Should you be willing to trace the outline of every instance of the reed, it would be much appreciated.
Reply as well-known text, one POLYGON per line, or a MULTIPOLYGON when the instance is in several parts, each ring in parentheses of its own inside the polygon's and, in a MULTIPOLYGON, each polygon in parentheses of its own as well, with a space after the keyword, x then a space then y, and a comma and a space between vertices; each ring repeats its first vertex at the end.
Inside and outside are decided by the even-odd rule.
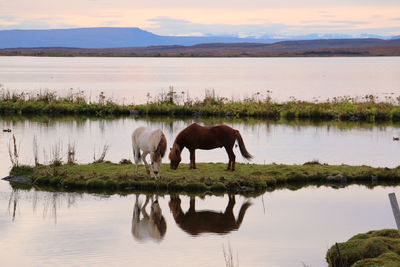
POLYGON ((67 163, 68 165, 72 165, 76 163, 76 157, 75 159, 76 152, 76 148, 75 143, 70 143, 69 141, 68 145, 67 158, 67 163))
POLYGON ((15 135, 13 135, 12 138, 12 144, 11 146, 11 142, 8 147, 9 157, 13 167, 18 167, 20 166, 19 159, 19 150, 17 146, 16 141, 15 135))
POLYGON ((38 166, 40 164, 39 161, 39 157, 38 153, 39 149, 36 135, 34 135, 33 140, 33 150, 34 162, 35 166, 38 166))
POLYGON ((96 149, 94 147, 93 162, 94 163, 100 163, 104 162, 105 157, 109 148, 109 145, 108 144, 104 144, 103 149, 102 147, 101 153, 97 155, 96 153, 96 149))
POLYGON ((58 142, 54 144, 53 144, 50 150, 51 150, 51 157, 52 157, 50 161, 50 166, 55 167, 61 166, 63 164, 62 157, 62 145, 61 141, 58 142))

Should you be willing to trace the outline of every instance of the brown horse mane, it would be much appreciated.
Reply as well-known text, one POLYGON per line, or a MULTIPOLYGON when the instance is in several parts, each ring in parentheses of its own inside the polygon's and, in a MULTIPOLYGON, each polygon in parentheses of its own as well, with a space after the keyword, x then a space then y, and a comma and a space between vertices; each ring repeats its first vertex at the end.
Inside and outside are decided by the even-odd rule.
POLYGON ((178 156, 181 152, 179 146, 175 141, 171 149, 171 153, 170 153, 169 157, 171 160, 175 160, 179 157, 178 156))

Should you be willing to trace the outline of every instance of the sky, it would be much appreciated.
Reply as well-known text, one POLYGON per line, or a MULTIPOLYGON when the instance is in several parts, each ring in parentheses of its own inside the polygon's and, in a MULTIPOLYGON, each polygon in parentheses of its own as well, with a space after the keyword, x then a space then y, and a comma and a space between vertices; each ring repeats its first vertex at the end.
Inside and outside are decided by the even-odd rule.
POLYGON ((385 36, 400 35, 400 0, 337 0, 333 1, 321 0, 199 0, 148 0, 144 1, 132 0, 71 0, 65 1, 43 0, 0 0, 0 30, 13 29, 51 29, 89 27, 138 27, 162 35, 197 36, 224 35, 231 36, 263 38, 270 37, 278 38, 288 36, 299 36, 312 34, 329 35, 344 35, 359 36, 363 34, 373 34, 385 36))

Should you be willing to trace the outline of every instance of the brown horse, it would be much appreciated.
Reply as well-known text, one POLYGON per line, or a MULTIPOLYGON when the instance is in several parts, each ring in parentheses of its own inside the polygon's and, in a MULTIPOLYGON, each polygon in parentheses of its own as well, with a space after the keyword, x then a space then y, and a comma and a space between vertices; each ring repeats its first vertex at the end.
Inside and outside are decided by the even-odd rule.
POLYGON ((239 131, 225 125, 221 125, 210 127, 204 127, 197 124, 193 123, 178 134, 171 149, 169 156, 171 162, 170 165, 171 169, 177 169, 178 166, 181 160, 181 151, 186 147, 190 152, 190 169, 196 169, 195 158, 195 149, 202 149, 209 150, 211 149, 224 147, 228 155, 229 159, 227 170, 235 171, 235 159, 236 157, 233 151, 233 147, 236 140, 238 141, 241 154, 245 159, 251 159, 252 155, 247 151, 239 131))
POLYGON ((238 230, 242 222, 248 208, 250 207, 251 203, 247 201, 243 203, 240 209, 237 220, 236 219, 233 210, 235 203, 235 195, 229 195, 229 201, 224 213, 206 210, 200 211, 195 211, 195 198, 191 196, 189 209, 185 214, 182 210, 180 197, 172 196, 169 205, 175 221, 180 228, 191 235, 197 235, 203 233, 215 233, 224 234, 234 230, 238 230))

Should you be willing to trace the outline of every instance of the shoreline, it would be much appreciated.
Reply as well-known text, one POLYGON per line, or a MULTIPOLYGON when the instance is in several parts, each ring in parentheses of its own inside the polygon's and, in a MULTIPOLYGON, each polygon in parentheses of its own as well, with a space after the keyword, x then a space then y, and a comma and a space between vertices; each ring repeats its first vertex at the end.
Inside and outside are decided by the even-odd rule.
POLYGON ((236 172, 226 171, 226 163, 198 163, 198 169, 190 170, 187 164, 181 164, 177 170, 170 170, 168 164, 162 165, 160 179, 155 180, 148 177, 143 166, 139 167, 139 175, 135 175, 135 164, 120 164, 108 162, 99 163, 52 166, 39 165, 35 167, 27 166, 13 167, 10 173, 11 176, 21 176, 29 178, 32 185, 50 187, 54 189, 71 190, 100 190, 123 191, 151 191, 201 193, 256 193, 283 187, 288 188, 296 188, 308 185, 329 185, 337 187, 342 187, 354 183, 372 186, 384 183, 395 184, 400 183, 400 167, 392 168, 375 168, 367 166, 329 165, 311 162, 300 165, 271 164, 267 165, 249 164, 238 163, 236 172))
POLYGON ((89 101, 83 92, 79 91, 68 96, 62 97, 53 92, 46 92, 38 94, 18 93, 6 91, 0 91, 0 115, 81 115, 102 117, 109 116, 172 116, 184 118, 216 117, 237 118, 257 118, 278 120, 283 119, 291 120, 298 119, 305 119, 329 121, 362 121, 368 122, 391 121, 400 121, 400 104, 394 104, 399 102, 400 98, 393 96, 383 102, 378 101, 378 96, 368 95, 361 98, 337 97, 321 102, 313 102, 301 101, 293 99, 289 101, 280 103, 272 101, 270 95, 255 94, 251 97, 241 100, 229 100, 224 97, 216 96, 214 92, 210 92, 202 99, 185 98, 170 88, 170 91, 154 97, 147 104, 119 104, 101 93, 97 102, 89 101))

